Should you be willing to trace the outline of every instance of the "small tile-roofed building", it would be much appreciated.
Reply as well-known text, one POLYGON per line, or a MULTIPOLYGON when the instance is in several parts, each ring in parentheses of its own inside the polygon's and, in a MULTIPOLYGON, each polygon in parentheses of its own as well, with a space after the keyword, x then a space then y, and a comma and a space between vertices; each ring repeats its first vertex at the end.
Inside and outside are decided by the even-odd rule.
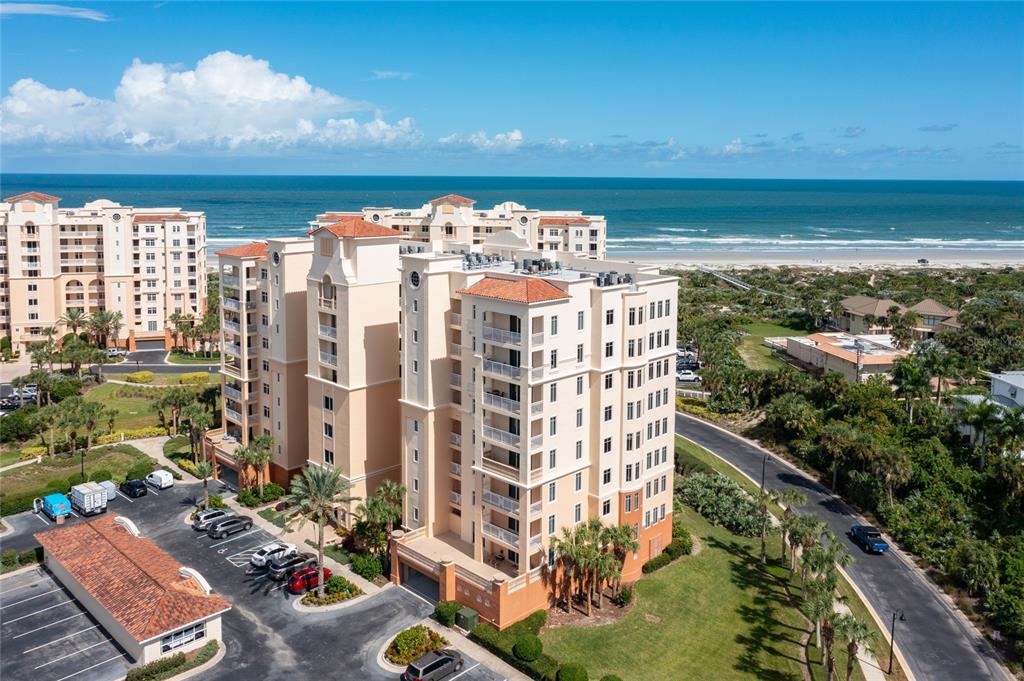
POLYGON ((45 564, 52 573, 107 631, 126 652, 139 663, 146 664, 163 656, 198 648, 221 636, 221 616, 233 606, 222 596, 212 593, 208 583, 198 572, 184 567, 150 540, 139 536, 136 526, 128 519, 111 514, 96 519, 35 534, 43 548, 45 564))

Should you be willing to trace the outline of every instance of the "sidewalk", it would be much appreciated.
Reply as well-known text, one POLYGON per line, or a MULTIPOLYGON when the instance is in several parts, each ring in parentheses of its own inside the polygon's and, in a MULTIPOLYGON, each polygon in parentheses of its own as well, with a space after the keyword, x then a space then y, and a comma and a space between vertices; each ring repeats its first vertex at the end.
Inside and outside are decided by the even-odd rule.
POLYGON ((488 650, 477 644, 461 633, 451 628, 445 627, 429 617, 419 622, 448 639, 454 647, 466 653, 490 669, 502 675, 508 681, 530 681, 530 677, 519 671, 499 658, 488 650))

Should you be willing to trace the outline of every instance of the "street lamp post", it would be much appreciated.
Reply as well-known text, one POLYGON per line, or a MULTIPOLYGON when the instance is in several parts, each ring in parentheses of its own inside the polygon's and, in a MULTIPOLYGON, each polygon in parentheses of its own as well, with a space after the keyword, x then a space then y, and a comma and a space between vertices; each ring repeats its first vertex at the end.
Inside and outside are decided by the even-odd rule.
POLYGON ((768 454, 764 454, 762 462, 762 473, 760 487, 761 491, 763 492, 765 488, 766 470, 766 466, 768 458, 768 454))
POLYGON ((901 622, 907 621, 906 620, 903 609, 898 609, 900 610, 893 611, 890 635, 890 644, 888 670, 887 674, 893 674, 894 639, 895 627, 897 616, 901 622))

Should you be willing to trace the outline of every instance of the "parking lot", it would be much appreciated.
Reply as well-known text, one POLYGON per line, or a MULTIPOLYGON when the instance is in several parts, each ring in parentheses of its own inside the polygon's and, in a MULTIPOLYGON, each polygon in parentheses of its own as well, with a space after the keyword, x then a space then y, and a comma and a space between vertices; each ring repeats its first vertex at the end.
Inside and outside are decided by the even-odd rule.
POLYGON ((37 681, 44 680, 106 681, 123 677, 131 661, 105 631, 67 591, 42 567, 4 579, 0 584, 0 612, 2 616, 0 627, 0 647, 3 651, 2 677, 8 681, 37 681))
MULTIPOLYGON (((377 665, 376 655, 394 633, 423 619, 433 611, 433 605, 400 587, 390 587, 371 597, 362 597, 347 608, 319 613, 298 613, 291 604, 296 597, 286 593, 282 582, 271 581, 264 570, 249 570, 249 558, 258 547, 273 540, 293 541, 256 527, 217 541, 185 524, 184 517, 202 495, 202 486, 177 482, 175 486, 137 499, 118 498, 110 504, 110 511, 132 518, 142 533, 184 565, 199 570, 216 591, 228 597, 234 608, 223 617, 223 635, 227 649, 226 658, 215 668, 197 678, 238 681, 267 678, 313 678, 395 679, 377 665)), ((7 647, 7 613, 4 609, 2 678, 57 681, 64 674, 46 675, 47 666, 35 671, 37 664, 11 658, 7 651, 33 647, 7 647)), ((30 534, 52 528, 49 520, 27 513, 7 518, 16 531, 2 540, 3 548, 26 549, 37 544, 30 534)), ((497 681, 503 678, 467 656, 464 671, 450 679, 461 681, 497 681)), ((87 651, 90 660, 101 662, 99 654, 111 645, 96 638, 98 629, 79 634, 91 643, 103 643, 87 651)), ((100 666, 95 677, 92 669, 70 679, 107 679, 100 666)), ((20 576, 0 580, 4 595, 20 576)), ((62 640, 50 651, 39 649, 48 663, 62 640)), ((40 644, 73 632, 63 630, 40 644)), ((298 550, 315 552, 315 547, 300 545, 298 550)), ((124 668, 125 662, 110 661, 108 665, 124 668)), ((54 667, 79 657, 55 662, 54 667)), ((15 627, 28 620, 11 623, 15 627)), ((69 522, 83 521, 72 517, 69 522)))

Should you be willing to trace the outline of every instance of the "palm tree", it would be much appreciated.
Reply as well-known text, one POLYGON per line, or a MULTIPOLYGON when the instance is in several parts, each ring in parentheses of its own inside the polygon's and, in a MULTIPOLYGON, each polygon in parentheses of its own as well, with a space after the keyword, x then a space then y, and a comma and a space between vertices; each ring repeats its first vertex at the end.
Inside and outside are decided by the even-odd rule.
POLYGON ((826 424, 822 429, 820 436, 820 442, 823 449, 830 459, 830 467, 832 474, 832 483, 831 488, 833 492, 837 492, 838 476, 840 468, 850 457, 850 447, 857 439, 857 433, 855 427, 845 420, 833 420, 826 424))
POLYGON ((581 552, 578 540, 578 536, 574 529, 569 527, 562 527, 561 536, 552 535, 549 539, 549 547, 553 552, 560 565, 563 572, 564 588, 563 593, 567 612, 571 612, 573 599, 575 574, 581 552))
POLYGON ((93 433, 105 417, 105 407, 101 402, 83 401, 80 407, 80 412, 79 416, 82 427, 86 430, 87 440, 86 449, 92 449, 93 433))
POLYGON ((803 608, 806 615, 814 624, 815 629, 816 647, 820 650, 822 646, 821 636, 822 632, 822 622, 834 612, 834 600, 831 594, 825 592, 823 588, 817 587, 812 587, 804 597, 803 608))
POLYGON ((206 431, 213 426, 213 416, 202 402, 194 401, 185 406, 182 411, 182 417, 189 422, 189 429, 190 445, 194 462, 198 461, 206 431))
POLYGON ((882 449, 879 456, 873 462, 874 473, 884 481, 888 499, 890 505, 894 502, 894 486, 906 484, 912 477, 912 465, 910 456, 905 449, 899 446, 889 446, 882 449))
POLYGON ((86 325, 88 321, 88 315, 82 308, 70 308, 60 317, 59 321, 67 327, 77 337, 79 329, 86 325))
POLYGON ((204 492, 204 509, 209 509, 209 502, 208 479, 213 476, 218 465, 216 462, 204 458, 195 464, 195 474, 202 479, 204 492))
POLYGON ((1004 456, 1019 455, 1024 446, 1024 408, 1004 409, 995 434, 998 445, 1004 456))
POLYGON ((378 488, 375 494, 387 503, 391 511, 391 513, 386 524, 386 529, 389 539, 393 530, 395 517, 401 518, 403 500, 407 492, 406 487, 399 483, 387 478, 378 488))
POLYGON ((172 349, 177 350, 179 346, 180 325, 183 317, 182 313, 176 311, 169 316, 167 320, 172 334, 172 349))
POLYGON ((985 447, 987 436, 993 432, 999 423, 1002 410, 1000 406, 986 397, 975 403, 968 405, 963 412, 963 421, 973 428, 971 443, 979 452, 981 468, 985 469, 985 447))
POLYGON ((108 334, 114 345, 116 348, 120 332, 123 328, 123 313, 119 311, 115 311, 110 314, 108 325, 108 334))
POLYGON ((928 377, 920 360, 912 354, 899 359, 895 362, 892 371, 893 382, 896 386, 896 394, 904 399, 909 421, 913 424, 914 408, 914 401, 927 396, 929 388, 928 377))
POLYGON ((335 506, 341 503, 348 503, 356 499, 345 495, 350 488, 349 482, 343 479, 339 469, 314 466, 307 466, 302 473, 292 479, 291 492, 286 498, 290 508, 286 516, 289 523, 298 519, 300 529, 308 520, 317 523, 318 561, 318 578, 317 595, 322 598, 324 586, 323 564, 324 546, 324 528, 327 522, 331 520, 335 506))
MULTIPOLYGON (((635 531, 632 526, 626 525, 615 525, 606 528, 606 541, 617 559, 620 576, 622 568, 629 553, 636 552, 639 548, 639 543, 637 539, 635 531)), ((616 596, 620 592, 621 584, 620 580, 616 579, 615 584, 615 592, 616 596)))
POLYGON ((875 640, 874 631, 865 623, 857 619, 851 614, 845 614, 837 619, 835 623, 835 629, 838 636, 847 643, 847 656, 846 681, 852 681, 855 664, 861 649, 870 650, 875 640))
MULTIPOLYGON (((800 546, 801 557, 807 553, 820 539, 831 533, 825 522, 812 515, 800 515, 794 523, 790 531, 794 548, 800 546)), ((791 554, 790 573, 796 568, 797 555, 794 550, 791 554)), ((807 574, 801 565, 801 574, 802 582, 806 585, 807 574)))
POLYGON ((919 344, 913 353, 920 359, 927 374, 936 380, 936 404, 941 405, 943 386, 946 380, 956 374, 956 363, 954 358, 942 343, 932 338, 919 344))
POLYGON ((57 404, 59 414, 57 424, 67 434, 70 447, 70 451, 72 458, 77 452, 77 438, 79 431, 84 426, 83 412, 82 408, 83 404, 82 398, 77 396, 73 396, 63 400, 57 404))
POLYGON ((88 320, 88 326, 89 330, 94 336, 96 345, 102 347, 106 347, 106 339, 109 334, 111 325, 111 313, 103 309, 99 309, 90 316, 88 320))
POLYGON ((33 423, 36 429, 40 431, 44 429, 48 430, 49 438, 47 444, 49 456, 52 458, 55 454, 55 447, 56 429, 61 417, 59 406, 55 404, 49 404, 37 410, 33 415, 33 423))
POLYGON ((171 415, 172 435, 177 436, 182 411, 186 406, 195 400, 195 392, 187 388, 179 386, 175 386, 163 391, 162 397, 155 403, 158 409, 168 409, 171 415))
POLYGON ((766 550, 766 544, 769 521, 769 506, 774 504, 787 506, 800 505, 806 503, 806 496, 796 490, 777 490, 769 488, 761 488, 758 493, 758 498, 760 514, 760 562, 765 565, 767 561, 766 550))
POLYGON ((265 471, 273 458, 273 451, 274 439, 269 435, 260 435, 251 439, 250 444, 251 453, 249 462, 255 469, 259 495, 261 499, 263 495, 265 471))
POLYGON ((375 495, 370 497, 356 507, 355 512, 359 519, 354 530, 355 537, 373 553, 378 554, 386 550, 391 533, 382 534, 381 530, 394 518, 393 509, 383 497, 375 495))

